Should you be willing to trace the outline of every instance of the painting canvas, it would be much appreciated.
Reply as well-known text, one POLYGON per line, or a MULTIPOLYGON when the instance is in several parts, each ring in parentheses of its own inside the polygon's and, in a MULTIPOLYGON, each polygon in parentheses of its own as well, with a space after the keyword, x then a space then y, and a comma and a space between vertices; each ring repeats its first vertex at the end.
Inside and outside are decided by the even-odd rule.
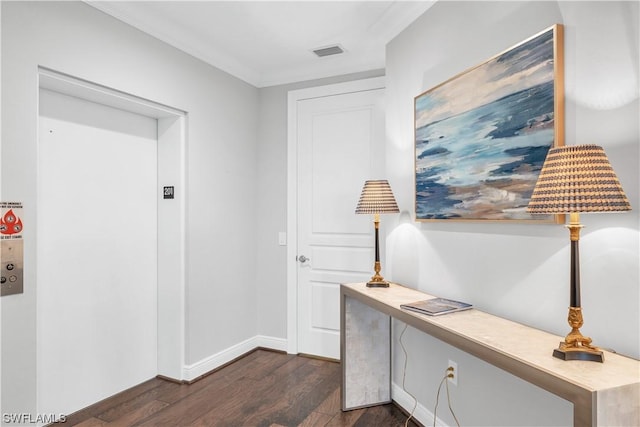
POLYGON ((562 145, 563 113, 562 53, 559 48, 562 44, 561 25, 556 25, 481 64, 425 92, 414 99, 415 113, 415 156, 416 220, 539 221, 554 222, 556 217, 527 214, 526 208, 547 153, 553 145, 562 145))

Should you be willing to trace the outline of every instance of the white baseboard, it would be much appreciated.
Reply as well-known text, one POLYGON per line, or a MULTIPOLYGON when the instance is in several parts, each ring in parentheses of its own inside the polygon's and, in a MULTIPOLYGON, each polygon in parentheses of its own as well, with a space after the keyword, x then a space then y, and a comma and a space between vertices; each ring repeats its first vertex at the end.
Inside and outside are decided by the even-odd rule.
POLYGON ((287 347, 287 339, 257 335, 244 341, 201 360, 193 364, 184 366, 183 371, 183 380, 188 381, 192 381, 229 362, 259 347, 271 349, 279 351, 286 351, 287 347))
POLYGON ((258 335, 256 338, 258 343, 258 347, 266 348, 273 350, 287 352, 288 343, 287 339, 258 335))
MULTIPOLYGON (((395 383, 392 383, 392 399, 408 413, 411 413, 415 404, 415 399, 401 387, 395 383)), ((413 417, 425 426, 432 426, 433 424, 434 416, 432 412, 418 402, 418 403, 413 412, 413 417)), ((436 418, 436 426, 443 427, 449 427, 440 418, 436 418)))

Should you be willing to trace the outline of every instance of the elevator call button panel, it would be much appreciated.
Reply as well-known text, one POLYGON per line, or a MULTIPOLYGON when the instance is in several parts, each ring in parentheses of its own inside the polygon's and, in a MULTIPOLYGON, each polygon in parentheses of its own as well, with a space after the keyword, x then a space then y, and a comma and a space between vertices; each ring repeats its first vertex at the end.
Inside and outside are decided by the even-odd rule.
POLYGON ((22 259, 23 249, 23 239, 16 239, 14 240, 4 240, 0 241, 1 251, 1 275, 0 280, 1 296, 17 294, 23 293, 23 263, 22 259))

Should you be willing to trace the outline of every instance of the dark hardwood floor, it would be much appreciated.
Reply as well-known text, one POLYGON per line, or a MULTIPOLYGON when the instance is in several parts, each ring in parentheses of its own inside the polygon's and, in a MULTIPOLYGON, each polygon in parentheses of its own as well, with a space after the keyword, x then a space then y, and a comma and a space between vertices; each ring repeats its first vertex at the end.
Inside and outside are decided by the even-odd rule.
MULTIPOLYGON (((341 372, 339 363, 263 350, 256 350, 231 364, 191 384, 179 384, 159 379, 152 379, 68 416, 64 425, 85 427, 102 426, 197 426, 201 427, 218 426, 241 427, 263 426, 267 427, 312 426, 404 426, 406 415, 393 404, 344 412, 340 408, 340 390, 341 372)), ((409 426, 418 426, 410 420, 409 426)))

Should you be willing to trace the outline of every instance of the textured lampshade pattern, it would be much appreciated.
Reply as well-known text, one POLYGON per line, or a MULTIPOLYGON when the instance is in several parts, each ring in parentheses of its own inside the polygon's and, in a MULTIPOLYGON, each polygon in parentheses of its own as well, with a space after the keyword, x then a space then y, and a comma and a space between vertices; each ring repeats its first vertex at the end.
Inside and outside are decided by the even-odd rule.
POLYGON ((389 184, 387 180, 369 180, 365 182, 355 213, 359 214, 399 213, 399 209, 389 184))
POLYGON ((579 145, 551 148, 548 153, 527 208, 528 212, 536 214, 557 214, 577 212, 593 212, 626 211, 631 209, 629 202, 609 161, 602 147, 595 145, 579 145))

